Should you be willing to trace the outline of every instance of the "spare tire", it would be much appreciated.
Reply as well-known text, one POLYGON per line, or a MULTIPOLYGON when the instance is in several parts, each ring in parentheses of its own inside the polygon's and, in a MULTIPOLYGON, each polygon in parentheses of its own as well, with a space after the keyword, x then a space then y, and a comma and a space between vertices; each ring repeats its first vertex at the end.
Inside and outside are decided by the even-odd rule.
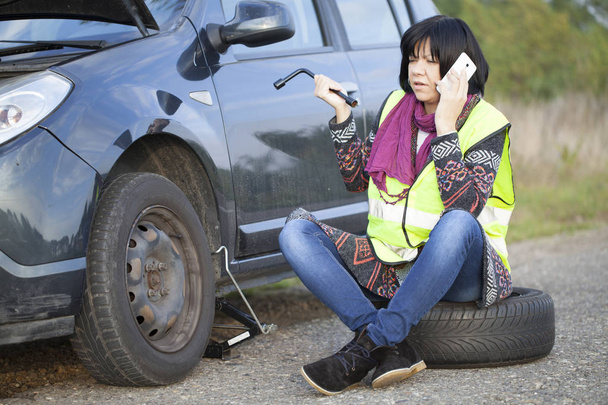
POLYGON ((555 337, 554 307, 552 297, 541 291, 524 288, 515 288, 511 296, 487 308, 479 309, 475 303, 462 303, 440 302, 427 313, 416 326, 412 328, 407 340, 418 352, 430 368, 468 368, 510 365, 528 362, 548 355, 553 348, 555 337))

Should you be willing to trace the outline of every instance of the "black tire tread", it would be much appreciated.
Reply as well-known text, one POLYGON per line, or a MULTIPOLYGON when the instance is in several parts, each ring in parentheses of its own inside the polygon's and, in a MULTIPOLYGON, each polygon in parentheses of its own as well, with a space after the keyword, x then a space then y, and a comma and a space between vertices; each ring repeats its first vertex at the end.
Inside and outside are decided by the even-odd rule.
POLYGON ((430 368, 457 368, 490 367, 524 363, 544 357, 552 350, 555 338, 554 313, 553 301, 549 295, 537 290, 516 287, 512 296, 488 308, 479 309, 474 303, 453 303, 441 302, 425 315, 417 325, 411 329, 407 340, 419 353, 430 368))
POLYGON ((109 275, 106 271, 100 270, 99 265, 108 261, 109 250, 107 246, 112 242, 109 238, 113 226, 117 221, 116 214, 117 202, 120 198, 121 191, 132 181, 132 176, 122 176, 110 184, 114 187, 104 187, 102 197, 111 204, 104 205, 97 211, 92 228, 90 243, 97 248, 89 250, 87 259, 88 265, 88 277, 89 281, 85 290, 83 306, 86 308, 77 319, 76 326, 77 339, 72 339, 72 346, 91 375, 100 382, 112 385, 150 385, 150 382, 138 377, 141 373, 120 346, 120 337, 116 334, 117 326, 111 314, 111 305, 108 298, 109 294, 109 275), (109 342, 119 342, 117 345, 110 345, 109 342), (79 340, 87 343, 82 344, 79 340), (103 246, 107 248, 98 248, 103 246))

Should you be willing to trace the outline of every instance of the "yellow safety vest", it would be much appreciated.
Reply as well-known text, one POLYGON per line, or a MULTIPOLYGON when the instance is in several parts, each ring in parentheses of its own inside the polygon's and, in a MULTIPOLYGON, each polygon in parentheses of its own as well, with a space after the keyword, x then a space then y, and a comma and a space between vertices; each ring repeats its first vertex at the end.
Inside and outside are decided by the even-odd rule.
MULTIPOLYGON (((367 234, 377 258, 387 264, 396 264, 414 260, 417 256, 419 247, 426 243, 430 232, 438 221, 444 209, 437 182, 435 165, 432 160, 422 170, 411 185, 404 184, 393 178, 386 177, 386 186, 389 194, 397 195, 405 189, 410 188, 406 198, 393 204, 384 201, 393 202, 397 200, 380 191, 370 178, 368 193, 369 206, 367 234)), ((500 164, 490 196, 485 206, 477 218, 483 227, 491 244, 500 256, 506 268, 511 271, 507 259, 506 237, 509 221, 515 204, 509 148, 510 143, 508 132, 510 125, 506 117, 491 105, 482 99, 471 112, 465 123, 458 133, 458 139, 463 156, 477 143, 506 129, 506 136, 500 164)), ((381 114, 380 125, 405 94, 402 90, 393 92, 387 101, 381 114)))

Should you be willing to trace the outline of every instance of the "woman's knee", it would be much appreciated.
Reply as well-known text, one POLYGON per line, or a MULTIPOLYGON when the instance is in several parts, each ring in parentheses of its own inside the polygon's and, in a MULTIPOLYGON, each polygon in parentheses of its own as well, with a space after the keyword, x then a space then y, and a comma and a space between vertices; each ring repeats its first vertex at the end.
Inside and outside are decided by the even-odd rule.
POLYGON ((480 233, 480 226, 476 218, 469 212, 462 210, 452 210, 443 214, 436 227, 447 228, 447 230, 455 233, 462 234, 468 232, 476 234, 480 233))
POLYGON ((476 222, 475 218, 472 214, 467 211, 461 210, 451 210, 444 213, 439 221, 447 221, 459 223, 467 223, 476 222))
POLYGON ((467 246, 483 246, 483 232, 481 226, 473 215, 468 212, 460 210, 453 210, 447 212, 441 217, 429 236, 429 240, 428 244, 432 241, 440 245, 444 248, 450 247, 456 249, 463 244, 467 246))
POLYGON ((316 230, 320 230, 316 224, 308 220, 302 219, 295 219, 286 223, 279 235, 279 245, 282 250, 289 247, 302 242, 303 237, 314 233, 316 227, 316 230))

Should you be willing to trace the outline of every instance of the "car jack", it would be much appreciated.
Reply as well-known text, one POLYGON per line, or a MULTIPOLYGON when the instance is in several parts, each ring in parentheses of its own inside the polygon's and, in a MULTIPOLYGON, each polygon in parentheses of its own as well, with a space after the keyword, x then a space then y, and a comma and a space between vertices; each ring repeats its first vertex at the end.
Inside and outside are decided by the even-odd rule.
POLYGON ((214 254, 217 254, 224 250, 225 256, 225 269, 251 314, 248 314, 221 298, 216 298, 215 307, 216 311, 220 311, 241 323, 241 325, 213 325, 213 328, 224 329, 232 329, 244 331, 235 336, 222 342, 218 342, 213 339, 210 339, 203 357, 225 359, 230 353, 231 348, 238 344, 259 334, 267 334, 276 330, 277 326, 273 324, 268 325, 260 323, 249 303, 230 271, 228 265, 228 252, 225 246, 221 246, 214 254))

